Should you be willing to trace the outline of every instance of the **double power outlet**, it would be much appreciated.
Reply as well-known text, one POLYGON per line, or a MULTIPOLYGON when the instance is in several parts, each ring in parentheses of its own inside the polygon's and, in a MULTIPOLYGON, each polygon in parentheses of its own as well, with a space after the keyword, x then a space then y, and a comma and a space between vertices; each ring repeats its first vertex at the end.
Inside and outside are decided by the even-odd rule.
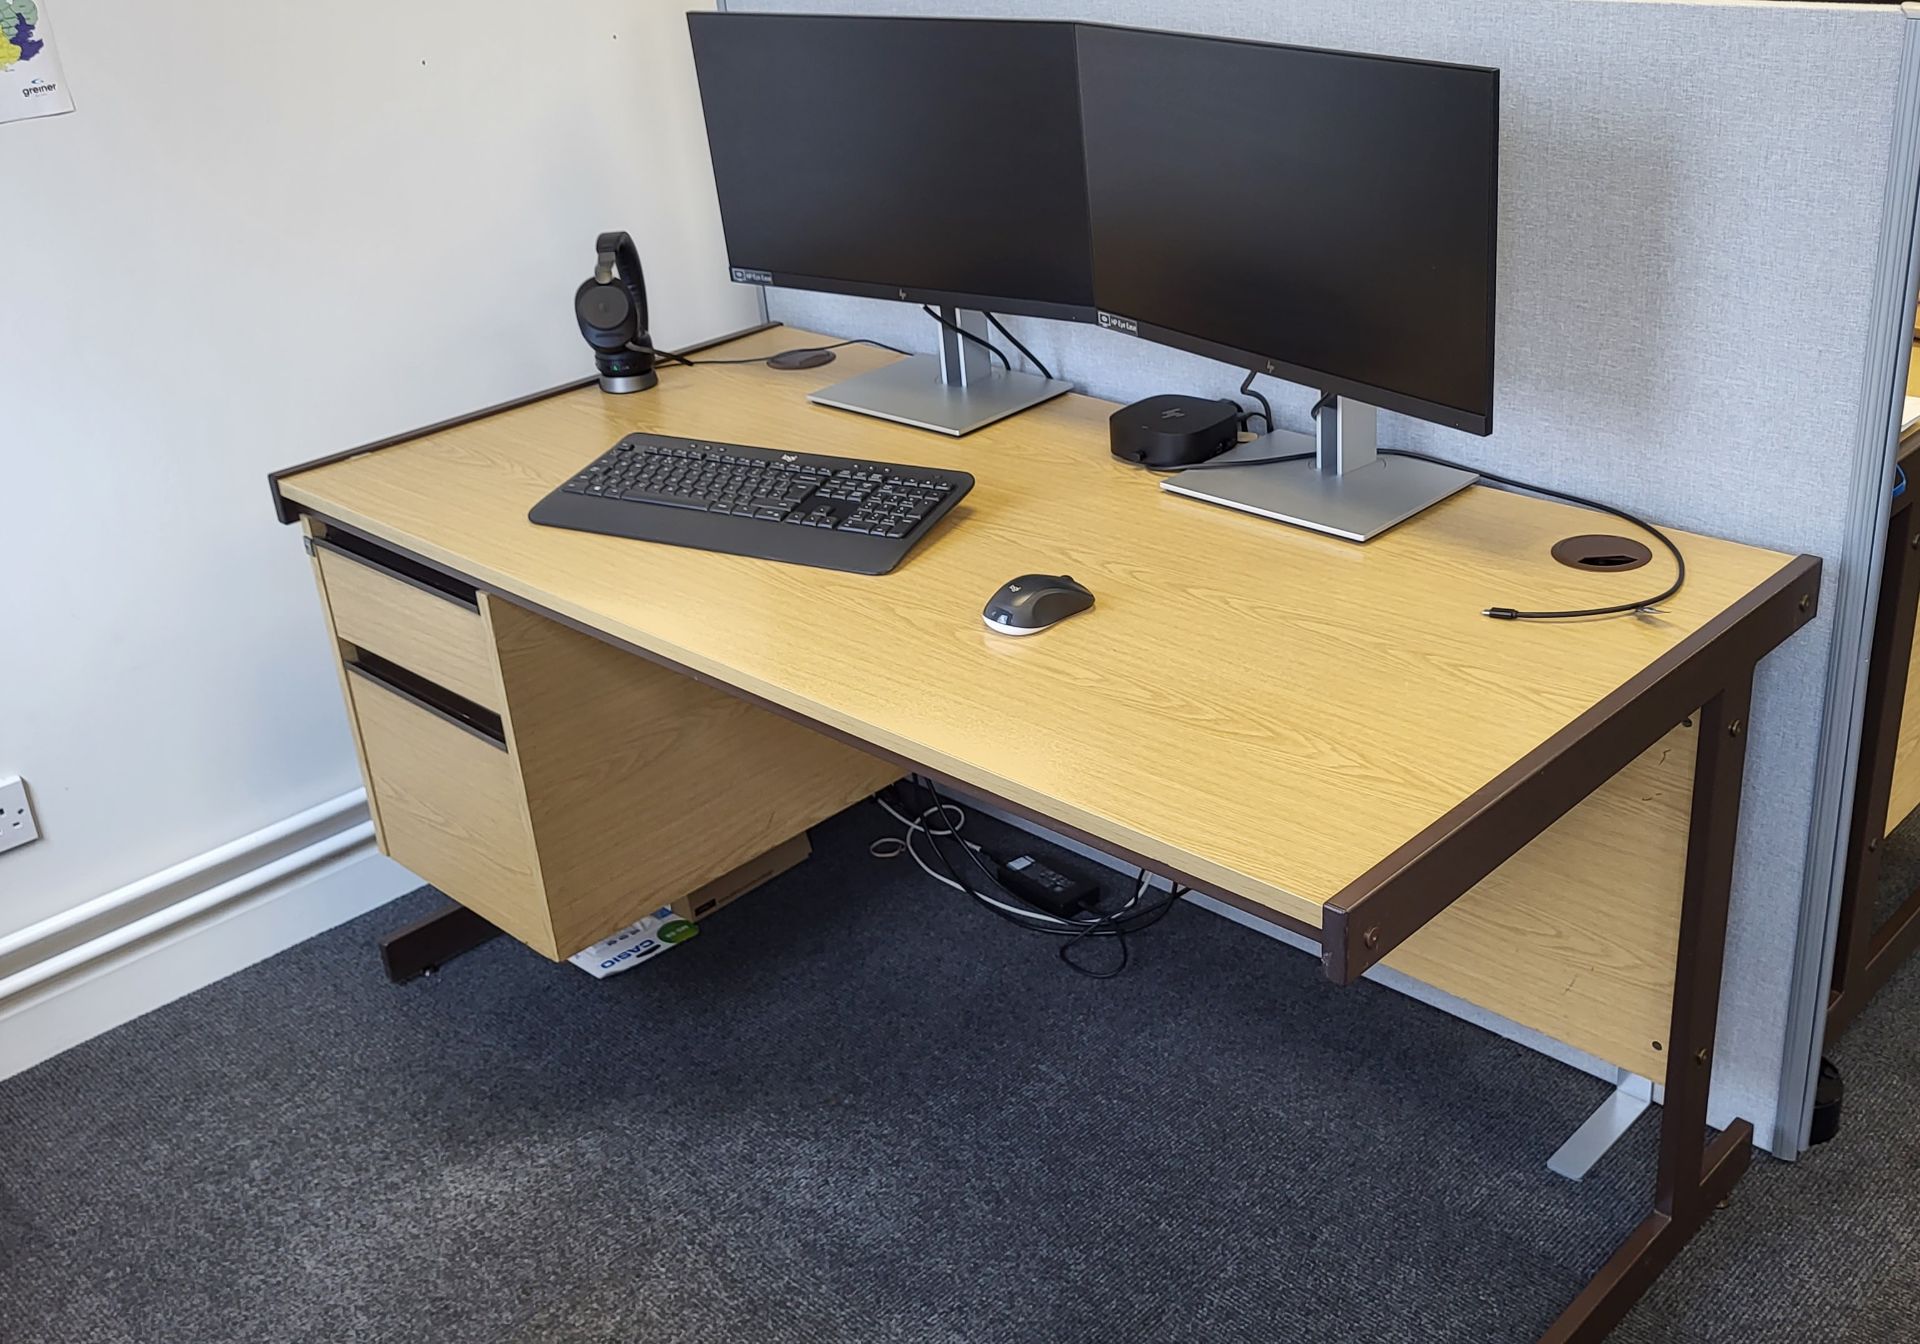
POLYGON ((39 834, 24 781, 17 776, 0 780, 0 854, 39 839, 39 834))

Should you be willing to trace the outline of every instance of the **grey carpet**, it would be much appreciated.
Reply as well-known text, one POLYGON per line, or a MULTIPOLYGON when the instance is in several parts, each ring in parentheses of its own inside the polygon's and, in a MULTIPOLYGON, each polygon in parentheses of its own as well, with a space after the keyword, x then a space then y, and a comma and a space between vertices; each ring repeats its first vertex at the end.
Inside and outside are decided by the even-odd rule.
MULTIPOLYGON (((1650 1178, 1653 1129, 1648 1121, 1582 1186, 1552 1178, 1543 1159, 1604 1095, 1603 1086, 1389 992, 1328 987, 1313 960, 1189 907, 1137 939, 1132 970, 1098 983, 1061 968, 1049 941, 1009 929, 906 867, 865 854, 883 820, 862 807, 819 828, 813 860, 709 922, 699 938, 606 983, 501 941, 410 987, 382 981, 371 938, 432 905, 422 892, 0 1084, 0 1338, 11 1341, 557 1340, 1013 1342, 1530 1341, 1640 1215, 1650 1178)), ((1912 1215, 1920 1178, 1901 1134, 1920 1071, 1885 1002, 1862 1018, 1844 1052, 1855 1093, 1846 1139, 1796 1167, 1765 1162, 1620 1335, 1633 1341, 1893 1339, 1920 1309, 1912 1215)), ((1910 974, 1887 997, 1920 995, 1910 974)))

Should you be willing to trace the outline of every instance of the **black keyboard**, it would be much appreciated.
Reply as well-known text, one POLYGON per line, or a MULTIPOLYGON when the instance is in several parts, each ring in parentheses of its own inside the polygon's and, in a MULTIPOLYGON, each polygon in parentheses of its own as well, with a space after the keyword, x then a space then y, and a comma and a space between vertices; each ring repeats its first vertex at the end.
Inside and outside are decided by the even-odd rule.
POLYGON ((642 434, 629 435, 540 502, 528 515, 533 523, 851 572, 880 575, 893 569, 974 484, 967 473, 642 434))

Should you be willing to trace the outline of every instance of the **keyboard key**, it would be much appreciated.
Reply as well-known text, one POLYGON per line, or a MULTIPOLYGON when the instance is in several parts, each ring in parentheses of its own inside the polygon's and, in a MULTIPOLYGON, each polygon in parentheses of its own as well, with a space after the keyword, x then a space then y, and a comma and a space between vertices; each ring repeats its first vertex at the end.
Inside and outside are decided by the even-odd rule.
POLYGON ((619 497, 624 501, 706 511, 706 500, 689 497, 684 495, 643 489, 634 489, 622 493, 619 497))

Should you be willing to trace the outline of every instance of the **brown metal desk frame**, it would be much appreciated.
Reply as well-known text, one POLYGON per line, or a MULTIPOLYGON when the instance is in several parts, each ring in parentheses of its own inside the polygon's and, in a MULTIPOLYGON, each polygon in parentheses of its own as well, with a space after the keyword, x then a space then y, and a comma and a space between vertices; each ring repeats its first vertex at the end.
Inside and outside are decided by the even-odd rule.
POLYGON ((1911 892, 1896 912, 1876 927, 1874 914, 1884 839, 1905 819, 1888 816, 1913 651, 1917 606, 1920 602, 1920 518, 1915 514, 1913 472, 1920 464, 1920 433, 1902 442, 1900 460, 1909 475, 1909 486, 1892 504, 1869 666, 1854 808, 1850 822, 1826 1032, 1830 1046, 1920 943, 1920 891, 1911 892))

